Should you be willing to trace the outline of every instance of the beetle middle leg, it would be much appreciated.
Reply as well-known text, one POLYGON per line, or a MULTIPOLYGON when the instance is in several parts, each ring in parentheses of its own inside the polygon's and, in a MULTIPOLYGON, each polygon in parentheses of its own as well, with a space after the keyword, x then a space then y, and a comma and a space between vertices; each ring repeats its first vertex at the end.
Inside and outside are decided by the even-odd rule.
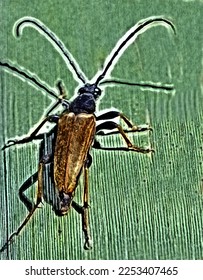
MULTIPOLYGON (((30 213, 34 207, 33 203, 32 203, 24 193, 26 190, 36 182, 38 181, 38 184, 40 184, 40 186, 38 186, 38 189, 42 189, 43 191, 43 179, 42 175, 44 170, 44 165, 52 162, 53 158, 53 156, 52 154, 48 154, 48 155, 43 156, 39 163, 39 167, 38 171, 28 178, 19 189, 19 197, 30 213)), ((43 193, 41 193, 40 195, 42 198, 43 194, 43 193)), ((37 194, 38 197, 39 194, 37 194)))
MULTIPOLYGON (((96 128, 96 135, 99 131, 104 130, 110 130, 117 129, 118 131, 118 133, 120 133, 127 145, 127 148, 125 149, 129 150, 142 153, 148 153, 154 150, 149 148, 146 149, 133 145, 129 138, 128 137, 126 133, 123 129, 122 126, 112 121, 106 121, 106 122, 99 124, 96 128)), ((98 146, 98 141, 96 141, 97 145, 95 145, 95 148, 100 149, 98 148, 102 149, 102 148, 99 144, 98 146)), ((104 147, 103 149, 105 149, 104 147)), ((121 149, 122 151, 122 148, 121 149)))

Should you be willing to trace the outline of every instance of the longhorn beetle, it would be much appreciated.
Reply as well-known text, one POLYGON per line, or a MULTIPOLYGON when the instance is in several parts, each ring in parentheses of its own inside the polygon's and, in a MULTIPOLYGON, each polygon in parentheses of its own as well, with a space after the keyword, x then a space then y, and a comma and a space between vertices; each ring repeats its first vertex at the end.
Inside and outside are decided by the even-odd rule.
POLYGON ((43 155, 39 162, 38 171, 32 176, 20 187, 19 192, 20 197, 29 211, 25 219, 16 231, 11 235, 3 246, 0 251, 4 251, 11 242, 15 236, 17 236, 28 222, 42 201, 44 188, 43 173, 47 164, 53 163, 53 178, 56 191, 56 202, 53 207, 56 214, 60 216, 66 215, 71 206, 82 216, 82 227, 85 239, 84 248, 89 249, 92 247, 88 220, 88 170, 92 162, 90 151, 91 147, 98 149, 109 150, 122 150, 139 152, 144 154, 153 151, 150 148, 146 149, 133 145, 127 135, 127 132, 138 132, 151 129, 148 127, 144 127, 133 125, 129 119, 119 111, 112 109, 105 113, 95 114, 96 110, 96 103, 101 95, 102 91, 99 86, 118 85, 138 86, 152 88, 162 90, 173 90, 173 85, 159 85, 152 83, 135 83, 113 79, 104 79, 112 70, 115 64, 126 49, 136 38, 139 35, 154 25, 163 25, 170 28, 175 32, 175 28, 171 21, 161 16, 147 18, 139 22, 130 29, 126 33, 118 42, 106 60, 103 69, 96 74, 90 83, 83 73, 79 66, 70 53, 56 35, 49 30, 42 22, 35 18, 29 17, 25 17, 18 20, 14 26, 14 32, 18 38, 22 35, 23 28, 27 27, 31 27, 35 29, 48 39, 59 52, 71 71, 74 77, 79 83, 79 89, 75 98, 71 101, 65 100, 65 91, 61 81, 57 83, 58 96, 56 89, 52 89, 47 86, 36 76, 23 70, 9 62, 0 61, 0 66, 11 72, 15 73, 24 79, 29 81, 43 91, 46 92, 57 100, 51 107, 40 124, 34 130, 30 135, 21 139, 14 139, 10 140, 4 145, 3 150, 13 145, 27 143, 36 139, 43 139, 44 134, 40 134, 40 130, 47 122, 56 123, 53 132, 55 136, 53 153, 43 155), (123 138, 128 147, 109 148, 111 147, 102 147, 99 142, 95 139, 95 135, 104 135, 104 130, 110 131, 105 134, 119 133, 123 138), (79 178, 82 172, 84 173, 84 185, 83 206, 79 206, 73 199, 79 178), (36 203, 33 206, 23 192, 38 180, 36 203), (120 118, 129 127, 128 131, 124 130, 121 125, 114 121, 115 118, 120 118), (63 112, 60 114, 50 114, 60 103, 64 108, 63 112))

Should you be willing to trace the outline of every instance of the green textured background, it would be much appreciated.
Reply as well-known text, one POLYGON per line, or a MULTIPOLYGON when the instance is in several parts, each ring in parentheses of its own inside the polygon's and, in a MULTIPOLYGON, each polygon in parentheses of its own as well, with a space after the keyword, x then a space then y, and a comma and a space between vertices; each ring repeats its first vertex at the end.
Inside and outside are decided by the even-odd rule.
MULTIPOLYGON (((157 151, 152 157, 133 153, 92 151, 93 164, 90 170, 90 210, 91 228, 94 245, 92 251, 84 251, 80 216, 72 210, 67 217, 61 218, 56 217, 49 204, 44 204, 13 244, 0 257, 14 259, 203 259, 203 190, 202 117, 203 97, 201 89, 202 84, 202 51, 203 1, 145 1, 108 1, 104 0, 86 1, 72 0, 48 1, 6 1, 0 0, 0 60, 7 59, 35 73, 51 86, 55 86, 55 81, 59 78, 64 81, 70 98, 77 84, 62 59, 49 42, 33 29, 26 28, 21 39, 17 40, 11 35, 14 22, 24 16, 32 16, 41 20, 63 41, 88 77, 93 77, 120 37, 139 20, 154 15, 164 15, 172 20, 177 30, 177 35, 173 38, 164 27, 153 28, 141 35, 122 57, 113 72, 112 76, 130 81, 150 81, 175 84, 176 91, 175 95, 143 91, 139 88, 120 87, 108 88, 99 109, 117 107, 138 125, 149 120, 154 129, 153 133, 131 136, 134 142, 142 146, 151 145, 157 151)), ((1 109, 0 128, 0 147, 9 139, 25 134, 37 123, 50 103, 50 99, 17 77, 0 69, 0 103, 1 109)), ((1 184, 0 201, 0 242, 2 246, 8 235, 16 229, 27 213, 25 208, 18 198, 18 188, 37 168, 39 142, 12 148, 0 153, 1 164, 0 173, 1 184)), ((106 145, 120 145, 120 137, 100 139, 106 145)), ((77 189, 76 201, 81 201, 82 184, 77 189)))

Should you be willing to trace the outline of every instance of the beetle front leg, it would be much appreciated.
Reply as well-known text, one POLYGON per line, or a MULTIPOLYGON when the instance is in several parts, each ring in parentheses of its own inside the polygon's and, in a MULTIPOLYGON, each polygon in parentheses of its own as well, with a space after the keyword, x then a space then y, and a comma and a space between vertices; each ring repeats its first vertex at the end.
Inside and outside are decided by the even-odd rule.
POLYGON ((53 122, 57 123, 59 116, 55 115, 51 116, 47 116, 37 127, 30 135, 24 138, 20 139, 12 139, 8 140, 7 144, 4 145, 2 149, 3 150, 9 147, 17 144, 21 144, 31 142, 33 140, 39 139, 43 139, 43 134, 37 135, 37 134, 42 127, 47 121, 49 122, 53 122))
MULTIPOLYGON (((127 150, 132 151, 143 153, 148 153, 155 150, 149 148, 147 149, 142 148, 134 145, 132 143, 123 129, 120 125, 112 121, 106 121, 106 122, 99 124, 96 128, 96 135, 99 131, 104 130, 109 130, 118 129, 118 133, 120 133, 127 145, 127 150)), ((102 149, 102 148, 101 146, 95 145, 95 148, 99 148, 102 149)), ((123 150, 126 148, 121 148, 119 149, 123 150)), ((103 148, 103 149, 107 149, 105 148, 103 148)))

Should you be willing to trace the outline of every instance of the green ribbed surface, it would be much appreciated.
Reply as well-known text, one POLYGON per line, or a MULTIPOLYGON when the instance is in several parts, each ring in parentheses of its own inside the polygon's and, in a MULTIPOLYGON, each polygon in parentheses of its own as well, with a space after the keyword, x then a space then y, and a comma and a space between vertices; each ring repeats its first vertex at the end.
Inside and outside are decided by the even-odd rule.
MULTIPOLYGON (((202 166, 203 162, 202 143, 202 116, 203 96, 201 91, 202 61, 202 23, 203 5, 200 1, 109 1, 105 0, 89 1, 26 1, 0 1, 0 60, 7 59, 30 70, 53 87, 57 79, 62 79, 68 91, 68 97, 71 97, 77 84, 62 59, 49 42, 33 29, 26 28, 21 39, 17 40, 11 35, 14 22, 24 16, 32 16, 41 20, 63 41, 88 77, 93 77, 120 37, 139 20, 154 15, 164 15, 172 20, 177 30, 177 35, 173 38, 164 27, 153 28, 144 33, 124 54, 111 75, 130 81, 150 81, 175 84, 176 91, 175 95, 145 91, 138 88, 121 87, 109 88, 100 105, 100 109, 115 107, 121 110, 138 125, 150 121, 154 133, 132 136, 133 141, 140 145, 151 145, 157 151, 151 157, 133 153, 92 151, 93 164, 90 170, 90 220, 94 246, 92 251, 84 251, 80 217, 72 210, 67 217, 59 218, 55 216, 51 206, 46 203, 37 213, 21 234, 9 248, 7 258, 14 259, 198 259, 203 259, 203 203, 202 166)), ((50 103, 50 99, 22 80, 0 69, 0 102, 1 114, 0 123, 1 131, 0 136, 1 146, 10 138, 27 133, 39 120, 50 103)), ((10 149, 0 153, 1 164, 0 173, 1 184, 0 205, 0 238, 3 245, 7 235, 16 229, 26 214, 26 210, 18 198, 18 188, 27 178, 37 170, 39 144, 35 143, 10 149)), ((100 138, 104 145, 114 146, 123 144, 119 137, 100 138)), ((82 181, 77 190, 76 200, 81 202, 82 192, 82 181)), ((0 257, 6 260, 8 252, 3 252, 0 257)), ((28 195, 34 196, 34 185, 28 195)))

